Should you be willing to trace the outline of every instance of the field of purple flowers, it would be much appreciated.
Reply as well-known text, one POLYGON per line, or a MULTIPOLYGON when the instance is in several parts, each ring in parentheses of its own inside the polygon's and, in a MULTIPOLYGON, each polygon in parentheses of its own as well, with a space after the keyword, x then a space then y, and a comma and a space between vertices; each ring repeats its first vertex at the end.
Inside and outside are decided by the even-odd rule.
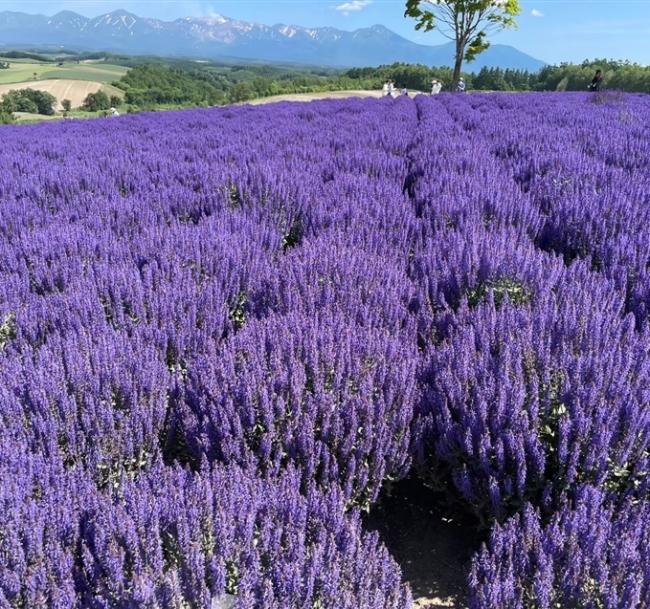
POLYGON ((0 129, 0 609, 410 609, 411 593, 394 558, 361 518, 406 477, 435 490, 441 505, 475 524, 478 545, 467 578, 467 604, 473 609, 649 609, 650 594, 650 97, 632 96, 610 100, 566 93, 336 101, 200 110, 0 129))

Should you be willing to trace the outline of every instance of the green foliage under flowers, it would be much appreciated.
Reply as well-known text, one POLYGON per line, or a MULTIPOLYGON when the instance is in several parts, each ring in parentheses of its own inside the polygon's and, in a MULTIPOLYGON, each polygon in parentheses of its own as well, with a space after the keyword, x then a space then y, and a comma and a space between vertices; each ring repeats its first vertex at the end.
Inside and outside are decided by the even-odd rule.
POLYGON ((3 321, 0 325, 0 351, 2 351, 8 342, 13 339, 17 337, 17 328, 14 314, 10 314, 5 317, 3 321))
POLYGON ((488 294, 492 293, 495 305, 499 307, 507 296, 509 303, 517 305, 522 305, 528 303, 531 299, 531 295, 526 286, 517 281, 507 277, 501 277, 483 282, 474 288, 468 291, 468 303, 470 307, 474 307, 487 299, 488 294))

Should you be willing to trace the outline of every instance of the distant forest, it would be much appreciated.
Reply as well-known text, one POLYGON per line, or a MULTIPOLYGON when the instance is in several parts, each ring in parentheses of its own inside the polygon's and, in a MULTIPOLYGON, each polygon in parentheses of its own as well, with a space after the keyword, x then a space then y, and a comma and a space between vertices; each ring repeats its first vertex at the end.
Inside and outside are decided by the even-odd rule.
MULTIPOLYGON (((136 66, 118 82, 114 84, 124 90, 127 104, 143 108, 166 104, 216 105, 248 101, 256 98, 282 94, 361 89, 379 89, 386 80, 391 79, 400 86, 419 91, 428 91, 432 78, 437 78, 448 88, 452 73, 450 68, 430 68, 422 65, 396 64, 374 68, 356 68, 345 71, 324 69, 255 65, 241 65, 221 66, 212 64, 200 65, 188 62, 176 62, 175 64, 155 63, 136 66)), ((536 73, 498 68, 484 68, 478 73, 465 73, 469 90, 496 91, 585 91, 597 68, 605 72, 605 86, 609 89, 650 93, 650 68, 627 62, 596 60, 578 64, 562 64, 558 66, 548 66, 536 73)))
MULTIPOLYGON (((129 67, 129 72, 118 81, 110 83, 123 90, 127 112, 170 107, 223 105, 276 95, 344 90, 379 90, 388 79, 409 90, 428 92, 434 77, 443 83, 443 91, 449 89, 452 78, 452 68, 398 63, 377 67, 356 68, 347 70, 318 67, 231 61, 205 61, 121 55, 106 53, 55 53, 32 49, 16 51, 2 51, 2 58, 50 62, 92 60, 129 67)), ((468 90, 499 91, 585 91, 597 68, 604 70, 606 88, 612 90, 650 93, 650 67, 628 62, 599 59, 576 64, 566 63, 544 67, 539 72, 485 67, 476 73, 464 72, 468 90)), ((118 99, 110 99, 110 104, 117 104, 118 99)))
MULTIPOLYGON (((451 82, 452 72, 451 68, 432 68, 422 65, 396 64, 374 68, 356 68, 344 71, 324 68, 246 64, 240 65, 199 64, 187 61, 160 61, 135 66, 119 81, 112 84, 124 90, 126 103, 142 108, 165 104, 215 105, 242 102, 256 98, 285 94, 345 90, 377 90, 388 79, 411 90, 428 92, 432 78, 440 79, 447 90, 451 82)), ((623 91, 650 93, 650 68, 633 63, 607 60, 596 60, 575 64, 564 63, 556 66, 548 66, 535 73, 519 70, 495 68, 484 68, 477 73, 464 73, 469 90, 500 91, 585 91, 597 68, 604 70, 606 88, 623 91)), ((118 63, 114 57, 110 63, 118 63)))
MULTIPOLYGON (((605 88, 630 92, 643 92, 650 93, 650 68, 629 62, 598 59, 577 64, 565 63, 554 66, 547 66, 536 72, 497 68, 483 68, 477 73, 463 73, 469 89, 491 91, 585 91, 597 69, 602 69, 605 76, 605 88)), ((451 82, 452 68, 429 68, 419 65, 394 64, 377 68, 365 68, 349 70, 346 75, 361 82, 369 81, 375 86, 379 86, 387 77, 410 88, 427 91, 432 78, 440 79, 447 88, 451 82)))

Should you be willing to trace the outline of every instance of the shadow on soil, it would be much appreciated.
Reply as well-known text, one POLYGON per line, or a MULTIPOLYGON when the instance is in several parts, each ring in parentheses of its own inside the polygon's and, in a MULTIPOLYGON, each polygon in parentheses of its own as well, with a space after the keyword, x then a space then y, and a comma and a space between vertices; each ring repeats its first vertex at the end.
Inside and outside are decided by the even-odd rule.
POLYGON ((415 480, 406 480, 393 487, 390 496, 384 497, 365 519, 366 528, 378 532, 388 549, 401 567, 404 579, 410 584, 414 600, 414 609, 439 609, 444 608, 465 609, 466 579, 471 558, 483 539, 476 532, 471 522, 449 522, 437 508, 440 499, 431 491, 415 480))

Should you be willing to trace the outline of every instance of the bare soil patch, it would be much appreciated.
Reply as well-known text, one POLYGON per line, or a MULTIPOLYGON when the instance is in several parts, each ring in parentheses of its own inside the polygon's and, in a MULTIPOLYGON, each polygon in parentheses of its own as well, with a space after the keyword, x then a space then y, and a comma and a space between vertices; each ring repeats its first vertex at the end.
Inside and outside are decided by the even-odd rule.
MULTIPOLYGON (((382 98, 382 91, 369 90, 349 90, 347 91, 340 91, 313 93, 303 93, 280 95, 252 100, 246 103, 253 105, 258 105, 284 101, 297 102, 307 102, 325 99, 345 99, 354 97, 359 98, 382 98)), ((409 92, 410 97, 416 95, 418 91, 409 92)))
POLYGON ((410 584, 414 600, 413 609, 464 609, 466 605, 465 595, 467 578, 471 557, 482 541, 470 523, 450 522, 438 511, 434 494, 415 481, 405 481, 395 486, 390 496, 382 499, 366 518, 366 526, 372 530, 376 530, 395 559, 401 566, 404 579, 410 584))

